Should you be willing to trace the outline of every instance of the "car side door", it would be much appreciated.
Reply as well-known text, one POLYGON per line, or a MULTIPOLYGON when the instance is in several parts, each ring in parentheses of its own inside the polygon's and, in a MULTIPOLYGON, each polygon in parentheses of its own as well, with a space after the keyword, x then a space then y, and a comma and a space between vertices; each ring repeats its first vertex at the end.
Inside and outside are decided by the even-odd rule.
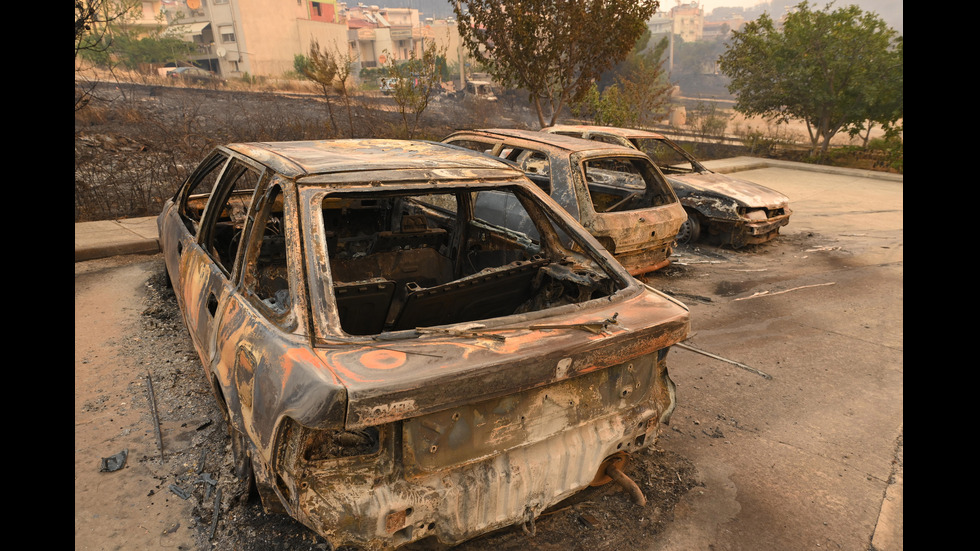
POLYGON ((218 180, 229 158, 226 151, 219 149, 208 156, 183 183, 165 209, 158 228, 160 244, 170 279, 182 311, 185 311, 181 290, 183 286, 181 267, 181 259, 185 251, 196 243, 204 210, 218 180))
POLYGON ((214 343, 212 329, 229 298, 236 292, 236 277, 241 246, 241 237, 245 224, 246 216, 253 194, 263 177, 263 168, 234 155, 229 161, 209 198, 202 217, 196 241, 184 250, 180 260, 182 287, 181 291, 187 325, 201 358, 209 360, 214 357, 214 343))

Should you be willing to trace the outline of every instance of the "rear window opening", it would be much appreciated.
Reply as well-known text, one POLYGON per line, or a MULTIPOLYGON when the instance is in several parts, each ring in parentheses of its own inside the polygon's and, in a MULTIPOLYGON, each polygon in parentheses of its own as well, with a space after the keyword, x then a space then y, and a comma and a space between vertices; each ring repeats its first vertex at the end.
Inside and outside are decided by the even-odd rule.
POLYGON ((586 183, 594 209, 598 213, 620 212, 643 209, 675 203, 676 199, 666 182, 650 167, 649 163, 637 159, 619 158, 601 158, 584 161, 583 166, 586 183))
POLYGON ((488 190, 420 193, 336 193, 327 195, 321 203, 325 242, 333 283, 333 290, 342 329, 351 335, 368 335, 442 325, 464 323, 529 312, 606 297, 626 285, 582 255, 582 248, 567 236, 524 189, 496 187, 488 190))

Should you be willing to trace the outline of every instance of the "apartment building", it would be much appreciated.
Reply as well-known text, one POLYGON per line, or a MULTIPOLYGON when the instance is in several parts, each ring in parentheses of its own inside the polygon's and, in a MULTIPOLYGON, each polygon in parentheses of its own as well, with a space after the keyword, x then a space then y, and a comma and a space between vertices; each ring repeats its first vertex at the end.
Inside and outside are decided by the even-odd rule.
POLYGON ((419 19, 419 10, 409 8, 380 8, 376 5, 367 6, 362 4, 348 7, 340 3, 343 7, 344 19, 346 24, 350 50, 353 54, 358 67, 377 67, 385 64, 389 57, 397 61, 409 59, 414 51, 417 56, 422 52, 423 34, 419 19))
POLYGON ((161 0, 159 4, 168 24, 186 40, 197 45, 198 53, 189 60, 226 77, 240 77, 246 73, 255 76, 279 76, 293 69, 294 55, 308 52, 310 44, 314 39, 323 47, 333 47, 342 52, 348 47, 347 26, 341 20, 342 5, 332 0, 161 0))
POLYGON ((684 4, 679 4, 669 10, 669 16, 673 21, 673 33, 680 36, 684 42, 693 42, 701 40, 703 36, 704 18, 704 9, 696 1, 684 4))

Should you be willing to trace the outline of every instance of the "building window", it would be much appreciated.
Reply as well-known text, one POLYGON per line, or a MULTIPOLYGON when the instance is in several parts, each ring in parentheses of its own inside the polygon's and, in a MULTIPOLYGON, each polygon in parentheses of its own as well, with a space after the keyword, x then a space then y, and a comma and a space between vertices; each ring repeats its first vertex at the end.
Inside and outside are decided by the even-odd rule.
POLYGON ((322 12, 320 2, 311 2, 311 8, 313 12, 316 16, 322 16, 322 12))
POLYGON ((219 33, 221 37, 221 41, 224 43, 232 43, 236 42, 234 27, 230 25, 223 25, 219 27, 219 33))

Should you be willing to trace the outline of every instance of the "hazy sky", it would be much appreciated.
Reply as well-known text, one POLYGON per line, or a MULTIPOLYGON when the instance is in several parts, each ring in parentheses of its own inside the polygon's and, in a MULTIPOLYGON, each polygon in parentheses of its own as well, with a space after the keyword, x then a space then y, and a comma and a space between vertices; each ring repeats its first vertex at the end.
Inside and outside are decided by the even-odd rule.
MULTIPOLYGON (((903 0, 836 0, 833 7, 837 8, 852 4, 856 4, 865 11, 873 11, 883 18, 887 24, 902 33, 903 28, 903 0)), ((735 7, 750 8, 762 4, 768 4, 768 0, 700 0, 699 4, 704 8, 704 13, 708 16, 716 7, 735 7)), ((677 0, 661 0, 660 11, 668 11, 678 4, 677 0)), ((808 0, 812 7, 821 11, 831 0, 808 0)), ((692 0, 683 0, 683 4, 692 0)), ((791 4, 795 4, 799 1, 792 1, 791 4)), ((770 14, 778 16, 780 14, 770 14)))
MULTIPOLYGON (((703 0, 699 3, 704 9, 705 14, 709 14, 715 7, 739 7, 746 8, 754 6, 766 0, 703 0)), ((661 11, 667 11, 677 5, 676 0, 661 0, 660 6, 661 11)))

